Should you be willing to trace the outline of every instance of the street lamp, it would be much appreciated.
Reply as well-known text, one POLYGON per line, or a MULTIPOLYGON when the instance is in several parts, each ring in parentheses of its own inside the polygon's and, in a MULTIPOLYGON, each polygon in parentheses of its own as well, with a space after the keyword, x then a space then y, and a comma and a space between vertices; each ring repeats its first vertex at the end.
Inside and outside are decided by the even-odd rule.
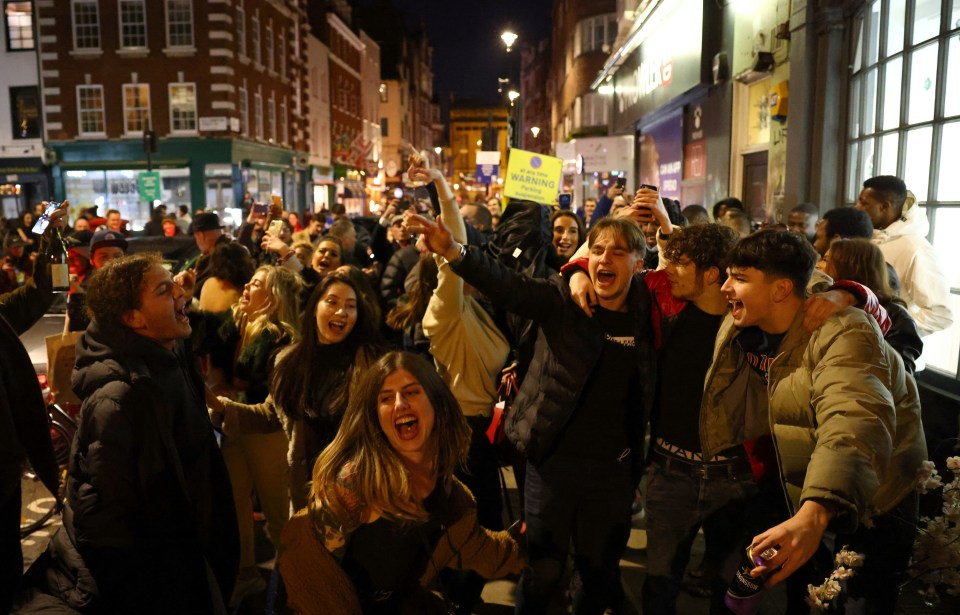
POLYGON ((508 30, 501 33, 500 37, 506 46, 507 51, 510 52, 514 43, 517 41, 518 35, 511 31, 508 30))
POLYGON ((520 93, 515 90, 510 90, 508 93, 508 98, 512 106, 516 99, 520 97, 520 93))
POLYGON ((537 138, 541 130, 538 126, 534 126, 530 128, 530 130, 535 140, 537 138))
POLYGON ((435 153, 439 156, 442 152, 443 151, 441 146, 436 146, 434 149, 435 153))

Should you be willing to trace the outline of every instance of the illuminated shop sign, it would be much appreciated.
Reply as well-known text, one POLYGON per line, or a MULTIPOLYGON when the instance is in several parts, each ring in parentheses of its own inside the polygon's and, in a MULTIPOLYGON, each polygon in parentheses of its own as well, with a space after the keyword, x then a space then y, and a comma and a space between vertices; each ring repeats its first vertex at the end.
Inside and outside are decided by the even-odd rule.
POLYGON ((614 75, 614 122, 617 132, 628 132, 634 122, 699 84, 712 80, 712 56, 718 50, 722 31, 722 14, 713 0, 668 0, 650 16, 639 32, 641 42, 614 75))

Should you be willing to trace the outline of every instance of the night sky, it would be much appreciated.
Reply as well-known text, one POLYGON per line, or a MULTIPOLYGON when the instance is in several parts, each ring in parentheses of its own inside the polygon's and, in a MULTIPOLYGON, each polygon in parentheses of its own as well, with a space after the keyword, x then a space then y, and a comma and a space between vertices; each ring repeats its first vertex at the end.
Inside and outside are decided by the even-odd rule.
MULTIPOLYGON (((445 107, 449 92, 454 93, 457 99, 497 100, 497 78, 504 75, 511 65, 499 34, 506 29, 514 31, 519 37, 512 54, 518 54, 517 46, 524 42, 531 42, 549 37, 551 26, 551 12, 552 0, 392 0, 396 6, 425 23, 429 40, 434 50, 433 65, 435 76, 435 89, 445 107)), ((513 68, 515 76, 519 76, 519 56, 513 68)))

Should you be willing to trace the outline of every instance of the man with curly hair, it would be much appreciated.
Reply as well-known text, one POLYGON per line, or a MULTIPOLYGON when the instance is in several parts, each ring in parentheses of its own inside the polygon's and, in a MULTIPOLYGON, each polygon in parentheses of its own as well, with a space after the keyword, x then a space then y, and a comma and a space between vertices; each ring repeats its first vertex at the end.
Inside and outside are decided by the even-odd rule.
POLYGON ((94 274, 88 288, 87 307, 93 320, 78 343, 73 389, 82 400, 82 420, 74 442, 67 479, 63 530, 52 539, 53 561, 64 563, 47 574, 48 589, 75 609, 82 605, 105 612, 172 613, 223 613, 234 584, 239 557, 238 532, 229 479, 206 410, 203 381, 184 342, 191 334, 184 291, 163 267, 160 254, 137 254, 112 260, 94 274))
POLYGON ((724 259, 739 237, 732 229, 716 223, 675 229, 663 252, 668 265, 662 270, 649 272, 643 277, 654 299, 654 331, 658 353, 659 388, 651 423, 651 450, 646 499, 649 564, 642 593, 643 613, 673 613, 694 538, 702 525, 710 540, 704 563, 705 587, 714 585, 720 557, 735 547, 724 527, 735 526, 746 501, 756 490, 747 456, 742 445, 705 461, 701 453, 699 431, 703 380, 712 360, 713 342, 729 304, 720 289, 726 278, 724 259))

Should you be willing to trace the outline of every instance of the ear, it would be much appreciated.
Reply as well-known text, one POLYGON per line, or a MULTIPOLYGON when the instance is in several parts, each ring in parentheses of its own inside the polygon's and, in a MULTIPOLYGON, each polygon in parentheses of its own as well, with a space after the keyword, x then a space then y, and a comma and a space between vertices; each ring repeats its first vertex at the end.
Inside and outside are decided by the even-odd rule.
POLYGON ((633 269, 633 273, 641 273, 644 269, 644 259, 638 256, 633 269))
POLYGON ((717 284, 719 280, 720 274, 719 268, 715 266, 710 266, 707 270, 703 272, 703 279, 706 285, 710 285, 717 284))
POLYGON ((136 308, 128 311, 122 315, 121 322, 126 326, 134 330, 142 329, 146 324, 146 320, 142 312, 136 308))
POLYGON ((773 300, 777 303, 782 302, 794 294, 794 283, 788 278, 783 277, 776 280, 773 285, 772 296, 773 300))

